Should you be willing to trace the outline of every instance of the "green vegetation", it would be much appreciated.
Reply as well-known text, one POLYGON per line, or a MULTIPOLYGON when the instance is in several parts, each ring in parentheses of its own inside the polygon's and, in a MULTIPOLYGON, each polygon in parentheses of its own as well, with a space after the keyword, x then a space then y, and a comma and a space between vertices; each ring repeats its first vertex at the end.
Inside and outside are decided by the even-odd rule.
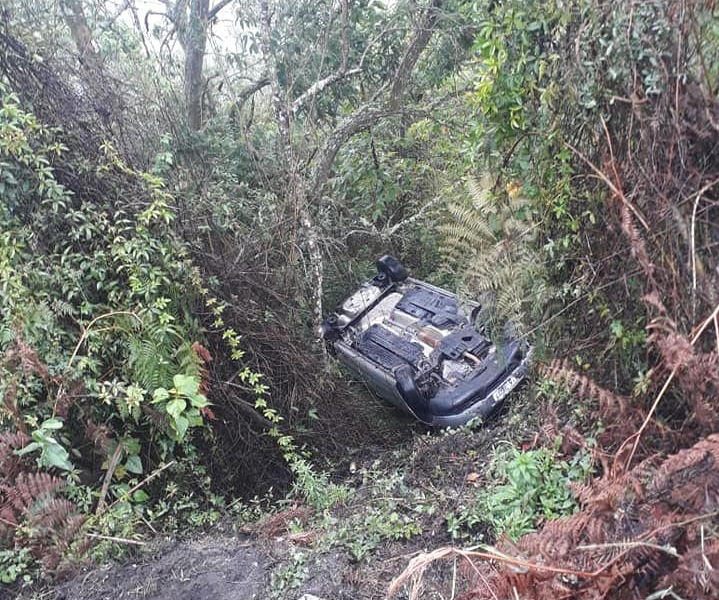
POLYGON ((559 459, 555 450, 545 448, 523 451, 512 448, 495 453, 487 473, 489 486, 479 492, 471 505, 458 513, 448 517, 448 528, 453 538, 462 537, 462 529, 470 529, 480 523, 491 525, 497 535, 504 534, 515 540, 534 530, 543 522, 572 514, 578 507, 574 497, 567 484, 586 481, 591 471, 591 455, 578 453, 569 461, 559 459))
MULTIPOLYGON (((300 541, 271 575, 271 597, 290 597, 310 579, 317 557, 335 551, 363 569, 391 548, 416 549, 510 538, 538 561, 552 562, 521 539, 577 512, 582 519, 607 488, 609 512, 637 500, 616 492, 631 478, 636 490, 650 479, 631 470, 644 459, 692 448, 719 430, 717 349, 719 173, 717 142, 719 38, 716 3, 687 0, 637 2, 574 0, 318 0, 161 0, 154 8, 118 0, 7 0, 0 11, 0 582, 17 591, 71 569, 82 559, 125 558, 153 536, 182 535, 226 522, 261 536, 263 526, 300 541), (509 330, 534 344, 538 379, 531 380, 498 423, 424 435, 376 402, 328 356, 316 338, 323 313, 372 272, 374 259, 390 251, 415 275, 480 300, 495 340, 509 330), (348 460, 367 461, 348 472, 348 460)), ((715 560, 717 522, 708 503, 692 513, 687 503, 659 515, 683 531, 682 544, 653 538, 656 546, 701 548, 701 560, 715 560)), ((690 570, 702 561, 694 554, 681 557, 682 578, 661 580, 690 598, 702 595, 686 582, 704 582, 701 594, 719 593, 710 575, 690 570)), ((634 522, 623 530, 595 526, 593 544, 616 544, 648 534, 634 522)), ((636 581, 658 583, 665 561, 647 556, 657 573, 641 572, 636 581)), ((616 566, 629 583, 640 568, 630 562, 616 566)), ((587 564, 561 563, 567 573, 587 570, 587 564)), ((492 582, 495 598, 517 594, 492 582)))

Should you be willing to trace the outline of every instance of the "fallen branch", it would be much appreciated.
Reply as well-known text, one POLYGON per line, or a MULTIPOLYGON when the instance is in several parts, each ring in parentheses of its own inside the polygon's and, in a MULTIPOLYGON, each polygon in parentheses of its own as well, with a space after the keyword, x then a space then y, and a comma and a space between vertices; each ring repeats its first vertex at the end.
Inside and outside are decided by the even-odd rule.
POLYGON ((171 466, 175 464, 174 460, 158 468, 140 482, 128 490, 100 512, 96 513, 95 517, 98 517, 121 501, 125 500, 132 494, 171 466))
POLYGON ((147 542, 144 541, 118 537, 114 536, 110 536, 92 533, 86 533, 85 536, 95 539, 99 539, 119 543, 142 546, 146 546, 147 542))
POLYGON ((423 553, 412 559, 405 571, 392 581, 385 598, 392 598, 407 581, 417 573, 425 569, 430 563, 453 556, 458 556, 465 559, 471 564, 473 558, 499 562, 510 565, 524 571, 534 571, 588 578, 596 577, 596 573, 561 568, 538 564, 508 556, 493 549, 486 549, 487 551, 464 550, 452 547, 443 547, 429 553, 423 553))
POLYGON ((100 493, 96 510, 96 514, 101 514, 103 511, 105 500, 113 475, 122 455, 123 445, 120 441, 118 441, 115 449, 108 463, 108 466, 100 493))

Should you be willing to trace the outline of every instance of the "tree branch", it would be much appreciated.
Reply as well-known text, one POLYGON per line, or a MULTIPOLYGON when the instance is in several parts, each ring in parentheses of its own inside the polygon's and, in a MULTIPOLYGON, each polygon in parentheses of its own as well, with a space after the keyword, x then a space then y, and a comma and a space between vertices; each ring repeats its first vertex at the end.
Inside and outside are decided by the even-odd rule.
POLYGON ((271 18, 269 10, 268 0, 261 0, 260 4, 261 38, 262 51, 268 64, 269 78, 272 91, 272 105, 278 127, 278 131, 283 145, 283 151, 289 152, 291 144, 290 135, 289 118, 282 104, 281 90, 271 46, 271 18))
POLYGON ((406 51, 399 65, 395 74, 391 90, 389 104, 394 108, 398 107, 403 95, 411 74, 417 61, 428 44, 433 34, 435 25, 438 19, 440 12, 441 0, 431 0, 423 18, 416 31, 413 39, 406 51))
POLYGON ((203 74, 203 66, 206 48, 207 37, 208 11, 209 0, 192 0, 187 34, 185 44, 185 68, 184 75, 185 99, 188 123, 191 128, 196 131, 202 127, 203 121, 202 107, 203 109, 202 96, 204 79, 203 74))
POLYGON ((62 0, 60 4, 63 15, 70 30, 78 52, 81 61, 95 68, 99 68, 101 64, 101 58, 95 46, 95 42, 85 14, 83 6, 80 0, 62 0))
POLYGON ((347 65, 349 53, 349 43, 348 39, 349 23, 349 0, 342 0, 341 9, 341 61, 340 72, 345 73, 347 70, 347 65))
POLYGON ((234 104, 233 109, 237 111, 240 111, 249 98, 262 89, 271 83, 269 77, 264 77, 250 85, 245 89, 239 93, 237 99, 234 104))
POLYGON ((327 180, 334 160, 341 147, 353 136, 375 124, 381 119, 401 113, 412 113, 424 116, 425 111, 418 110, 410 111, 393 108, 383 103, 370 103, 359 109, 351 116, 344 120, 325 141, 318 153, 319 157, 312 174, 309 198, 315 198, 320 192, 327 180))
POLYGON ((220 11, 235 0, 221 0, 218 4, 211 9, 208 14, 208 21, 212 21, 217 15, 220 11))
POLYGON ((292 105, 292 114, 295 115, 305 104, 316 96, 329 86, 342 79, 363 72, 358 67, 347 71, 340 70, 316 82, 295 100, 292 105))

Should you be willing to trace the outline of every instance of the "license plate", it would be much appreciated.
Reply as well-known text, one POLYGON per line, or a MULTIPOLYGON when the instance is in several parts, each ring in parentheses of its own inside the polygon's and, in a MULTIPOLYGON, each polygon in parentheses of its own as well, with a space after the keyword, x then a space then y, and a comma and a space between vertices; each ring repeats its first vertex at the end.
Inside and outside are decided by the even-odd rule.
POLYGON ((506 396, 516 387, 520 380, 514 376, 510 376, 507 380, 500 385, 492 394, 493 399, 495 403, 499 402, 501 400, 506 396))

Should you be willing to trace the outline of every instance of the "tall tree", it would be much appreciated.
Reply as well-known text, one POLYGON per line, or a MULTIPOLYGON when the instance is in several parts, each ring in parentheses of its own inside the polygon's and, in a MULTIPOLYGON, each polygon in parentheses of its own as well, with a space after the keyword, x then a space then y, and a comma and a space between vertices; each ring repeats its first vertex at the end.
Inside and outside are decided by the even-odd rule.
MULTIPOLYGON (((203 92, 205 83, 203 68, 206 51, 209 24, 216 18, 220 11, 233 2, 233 0, 221 0, 210 10, 210 0, 190 0, 189 16, 184 43, 185 53, 184 76, 184 92, 188 124, 194 130, 199 130, 203 124, 203 92)), ((186 0, 177 0, 178 5, 185 4, 186 0)))
MULTIPOLYGON (((331 130, 323 132, 323 143, 311 148, 292 139, 294 123, 323 93, 351 77, 362 74, 366 67, 364 60, 376 39, 366 39, 360 52, 353 52, 357 64, 350 65, 350 35, 349 0, 341 0, 338 5, 331 6, 332 15, 326 21, 327 32, 320 37, 326 40, 334 35, 339 37, 338 54, 334 61, 337 67, 323 76, 319 72, 314 82, 305 82, 305 90, 297 90, 289 81, 286 65, 282 65, 272 44, 278 25, 273 19, 274 12, 270 6, 270 0, 260 0, 261 46, 272 91, 272 107, 278 131, 285 170, 287 197, 296 214, 305 239, 312 274, 311 293, 314 327, 318 330, 322 319, 323 307, 322 303, 324 270, 319 231, 315 223, 315 216, 322 202, 321 196, 336 157, 343 145, 354 136, 388 117, 407 112, 402 100, 415 66, 431 40, 440 12, 441 0, 431 0, 421 8, 415 25, 397 53, 398 61, 389 75, 385 73, 371 92, 364 92, 365 100, 336 122, 331 130)), ((327 56, 329 52, 325 46, 320 53, 322 64, 331 62, 327 56)), ((393 28, 386 23, 377 38, 385 37, 393 28)), ((312 123, 305 119, 303 137, 312 123)))

